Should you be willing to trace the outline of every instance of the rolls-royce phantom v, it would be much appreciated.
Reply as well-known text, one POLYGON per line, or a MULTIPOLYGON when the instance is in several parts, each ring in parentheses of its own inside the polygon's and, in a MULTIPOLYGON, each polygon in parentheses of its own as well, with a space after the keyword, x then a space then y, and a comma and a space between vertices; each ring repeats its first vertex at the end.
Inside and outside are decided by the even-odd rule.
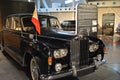
POLYGON ((23 67, 27 68, 28 69, 31 76, 30 78, 33 80, 51 80, 61 78, 61 77, 72 76, 76 77, 85 75, 94 72, 96 69, 96 62, 99 62, 97 55, 101 55, 101 59, 99 60, 102 60, 104 56, 104 50, 105 46, 103 42, 99 39, 88 36, 82 36, 82 37, 76 34, 71 34, 63 30, 57 18, 52 16, 44 15, 39 15, 39 20, 41 32, 41 35, 36 32, 34 24, 31 21, 32 14, 26 13, 24 14, 14 14, 10 15, 6 18, 5 25, 2 32, 2 42, 3 50, 7 53, 17 62, 23 67))

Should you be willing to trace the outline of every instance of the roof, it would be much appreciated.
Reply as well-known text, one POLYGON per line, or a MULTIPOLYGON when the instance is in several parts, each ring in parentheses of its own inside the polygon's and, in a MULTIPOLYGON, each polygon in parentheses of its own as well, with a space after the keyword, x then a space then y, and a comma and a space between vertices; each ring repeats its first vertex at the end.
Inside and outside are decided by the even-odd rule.
MULTIPOLYGON (((17 16, 21 17, 28 16, 32 16, 32 14, 30 13, 19 13, 15 14, 11 14, 7 16, 9 17, 14 16, 19 17, 17 16)), ((38 14, 40 16, 48 17, 55 18, 56 18, 56 17, 48 15, 44 15, 38 14)))

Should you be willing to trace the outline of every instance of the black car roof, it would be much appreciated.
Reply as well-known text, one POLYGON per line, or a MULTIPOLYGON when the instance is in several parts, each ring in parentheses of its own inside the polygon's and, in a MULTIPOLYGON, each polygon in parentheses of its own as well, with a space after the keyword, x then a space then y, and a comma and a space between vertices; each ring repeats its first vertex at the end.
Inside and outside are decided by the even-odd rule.
POLYGON ((75 22, 75 20, 65 20, 62 22, 75 22))
MULTIPOLYGON (((15 18, 15 16, 18 17, 31 16, 34 14, 30 13, 18 13, 20 14, 16 13, 18 14, 11 14, 7 16, 10 17, 14 16, 15 18)), ((40 16, 47 17, 55 18, 57 17, 46 15, 37 14, 40 16)))

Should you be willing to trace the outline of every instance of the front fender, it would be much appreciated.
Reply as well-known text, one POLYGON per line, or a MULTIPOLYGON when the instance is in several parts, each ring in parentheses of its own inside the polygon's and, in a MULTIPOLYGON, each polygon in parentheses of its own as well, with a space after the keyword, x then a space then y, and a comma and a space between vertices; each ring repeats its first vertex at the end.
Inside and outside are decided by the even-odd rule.
POLYGON ((94 37, 90 36, 86 36, 88 39, 99 44, 101 46, 105 47, 105 45, 101 39, 94 37))
POLYGON ((99 39, 94 37, 88 36, 87 36, 89 40, 90 40, 94 43, 97 43, 99 45, 99 49, 97 51, 93 52, 89 52, 90 54, 89 53, 90 58, 97 57, 100 53, 101 57, 101 61, 104 57, 105 49, 105 45, 102 40, 99 39))
POLYGON ((46 60, 47 62, 47 59, 49 51, 48 45, 47 47, 44 43, 40 42, 29 42, 29 44, 28 42, 26 46, 24 45, 25 46, 24 50, 23 59, 23 64, 25 67, 26 63, 25 65, 26 59, 30 59, 27 57, 31 57, 38 56, 41 60, 45 61, 46 60))
POLYGON ((32 46, 32 52, 34 52, 33 56, 34 54, 34 56, 39 55, 41 57, 46 57, 44 58, 48 57, 49 52, 50 54, 50 49, 45 43, 38 41, 37 41, 33 43, 32 44, 31 48, 32 46))

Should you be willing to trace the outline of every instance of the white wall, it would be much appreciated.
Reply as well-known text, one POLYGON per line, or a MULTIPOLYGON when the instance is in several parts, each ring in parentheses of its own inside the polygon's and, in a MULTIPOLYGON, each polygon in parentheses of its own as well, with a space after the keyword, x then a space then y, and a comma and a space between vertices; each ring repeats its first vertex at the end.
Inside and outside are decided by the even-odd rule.
POLYGON ((97 5, 99 7, 116 7, 120 6, 120 1, 118 0, 119 1, 113 0, 109 1, 105 0, 101 1, 98 1, 88 2, 88 4, 97 5))
POLYGON ((115 15, 115 21, 114 28, 114 32, 117 32, 115 31, 117 27, 119 22, 120 22, 120 1, 118 0, 106 1, 108 0, 104 0, 102 1, 96 1, 88 2, 88 4, 95 5, 99 6, 98 7, 98 23, 102 28, 102 15, 105 13, 114 13, 115 15))
POLYGON ((38 13, 41 14, 45 14, 57 17, 58 18, 60 22, 64 20, 75 20, 75 14, 77 13, 73 12, 54 12, 46 13, 42 12, 44 13, 38 13))

